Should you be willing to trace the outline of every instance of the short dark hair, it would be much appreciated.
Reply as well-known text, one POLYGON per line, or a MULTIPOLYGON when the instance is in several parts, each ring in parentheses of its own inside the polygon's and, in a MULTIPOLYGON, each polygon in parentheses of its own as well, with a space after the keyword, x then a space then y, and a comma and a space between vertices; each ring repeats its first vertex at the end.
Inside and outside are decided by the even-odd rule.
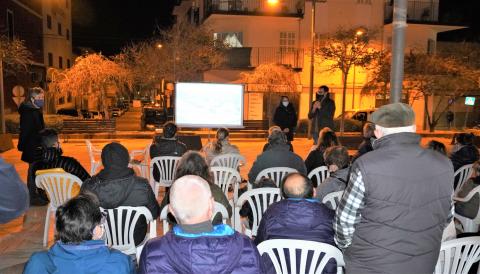
POLYGON ((347 148, 346 148, 342 146, 332 146, 334 147, 330 147, 325 150, 324 155, 325 164, 328 166, 332 165, 336 165, 339 169, 343 169, 349 166, 350 160, 347 148))
POLYGON ((464 145, 471 145, 473 144, 475 135, 472 133, 461 133, 456 135, 456 140, 459 144, 464 145))
POLYGON ((95 195, 89 192, 81 192, 83 193, 71 199, 57 209, 56 214, 56 238, 62 242, 65 243, 77 244, 86 241, 91 240, 93 236, 93 231, 95 227, 101 223, 102 215, 100 211, 98 199, 95 195))
POLYGON ((336 146, 340 145, 339 141, 334 131, 333 131, 329 128, 324 128, 320 131, 319 136, 319 142, 318 140, 319 145, 318 145, 317 149, 325 149, 332 146, 336 146))
POLYGON ((168 122, 163 125, 163 136, 166 138, 172 138, 176 135, 177 131, 177 126, 172 122, 168 122))
POLYGON ((271 145, 286 144, 287 142, 287 138, 284 132, 275 130, 269 135, 268 139, 268 143, 271 145))
POLYGON ((284 177, 281 184, 282 193, 284 198, 313 198, 314 191, 314 187, 312 181, 305 175, 300 173, 294 172, 296 173, 291 173, 284 177), (303 180, 303 184, 294 189, 285 187, 285 182, 286 182, 291 178, 296 176, 300 176, 303 180))
POLYGON ((58 133, 55 129, 51 128, 45 128, 39 132, 39 134, 41 138, 41 143, 42 147, 47 148, 53 147, 58 141, 58 133))
POLYGON ((319 87, 319 89, 323 89, 324 91, 325 92, 329 92, 329 87, 325 85, 323 85, 319 87))
POLYGON ((370 122, 366 122, 363 128, 363 137, 369 139, 373 137, 374 137, 375 126, 376 125, 370 122))
POLYGON ((446 150, 446 148, 444 144, 440 142, 435 140, 431 140, 427 145, 427 148, 442 153, 443 155, 447 155, 446 150))
POLYGON ((194 175, 198 176, 202 178, 211 184, 211 176, 210 172, 209 167, 205 159, 199 152, 193 151, 187 151, 181 158, 178 163, 175 175, 175 180, 187 175, 194 175))

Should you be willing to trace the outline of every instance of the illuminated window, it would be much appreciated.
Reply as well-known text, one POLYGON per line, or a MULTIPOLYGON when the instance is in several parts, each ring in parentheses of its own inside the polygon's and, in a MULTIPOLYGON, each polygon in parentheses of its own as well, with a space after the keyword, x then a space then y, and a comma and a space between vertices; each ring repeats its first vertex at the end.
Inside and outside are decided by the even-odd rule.
POLYGON ((243 47, 243 36, 242 32, 217 32, 219 33, 214 33, 214 40, 217 42, 222 42, 226 45, 227 45, 231 47, 243 47))
POLYGON ((296 36, 295 32, 280 32, 280 47, 282 51, 287 51, 285 52, 294 51, 296 42, 296 36))

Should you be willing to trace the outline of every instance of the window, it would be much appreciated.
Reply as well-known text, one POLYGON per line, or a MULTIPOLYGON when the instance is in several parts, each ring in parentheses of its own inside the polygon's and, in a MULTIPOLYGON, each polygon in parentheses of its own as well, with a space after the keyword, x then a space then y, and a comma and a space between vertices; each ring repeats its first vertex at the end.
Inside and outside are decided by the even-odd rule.
POLYGON ((295 36, 296 36, 295 32, 280 32, 280 47, 282 51, 294 51, 295 47, 295 36))
POLYGON ((53 55, 52 53, 48 53, 48 65, 49 67, 53 67, 53 55))
POLYGON ((71 66, 70 59, 67 59, 67 68, 70 68, 71 66))
POLYGON ((214 38, 215 42, 222 42, 227 45, 231 47, 243 47, 243 33, 241 32, 217 32, 219 33, 214 33, 214 38))
POLYGON ((8 30, 7 34, 9 39, 13 39, 14 37, 14 16, 13 11, 9 10, 7 10, 7 30, 8 30))
POLYGON ((61 23, 59 23, 57 24, 58 28, 58 35, 62 35, 62 27, 61 23))
POLYGON ((66 39, 69 40, 70 40, 70 33, 69 29, 66 29, 66 39))
POLYGON ((63 59, 60 55, 58 61, 59 59, 59 68, 62 69, 63 69, 63 59))
POLYGON ((52 29, 52 19, 50 15, 47 15, 47 27, 48 29, 52 29))

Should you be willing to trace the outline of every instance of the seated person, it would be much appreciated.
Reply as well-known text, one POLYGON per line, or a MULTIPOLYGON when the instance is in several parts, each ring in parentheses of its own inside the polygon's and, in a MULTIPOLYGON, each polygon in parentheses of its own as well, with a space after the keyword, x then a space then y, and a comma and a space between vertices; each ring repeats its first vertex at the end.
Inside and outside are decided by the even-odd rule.
MULTIPOLYGON (((480 207, 480 198, 478 194, 475 194, 469 201, 463 202, 459 201, 455 202, 455 212, 462 216, 473 219, 477 216, 478 211, 480 207)), ((480 161, 476 161, 473 166, 473 173, 471 178, 467 180, 458 192, 457 197, 462 198, 466 197, 472 190, 480 185, 480 161)))
POLYGON ((374 134, 375 129, 375 125, 372 123, 368 122, 366 122, 363 128, 363 140, 361 144, 359 145, 357 153, 353 156, 352 162, 364 154, 369 152, 373 150, 373 145, 372 147, 373 140, 377 139, 376 138, 374 134))
MULTIPOLYGON (((218 186, 214 184, 213 179, 210 172, 209 167, 204 158, 200 153, 193 151, 189 151, 183 155, 178 164, 177 169, 175 175, 175 180, 176 180, 186 175, 195 175, 200 177, 207 181, 209 185, 214 201, 219 203, 225 206, 230 217, 232 214, 232 208, 229 202, 222 189, 218 186)), ((170 198, 168 190, 164 198, 161 203, 161 210, 168 204, 170 203, 170 198)), ((218 213, 213 220, 214 225, 222 223, 222 217, 220 213, 218 213)), ((170 223, 176 223, 176 221, 170 213, 169 218, 170 223)))
MULTIPOLYGON (((335 246, 334 239, 333 221, 335 212, 329 209, 315 199, 315 189, 310 179, 304 175, 297 173, 292 173, 285 177, 282 188, 282 192, 285 199, 270 205, 265 212, 260 223, 255 240, 254 241, 257 245, 264 241, 272 239, 292 239, 314 241, 329 244, 335 246)), ((262 256, 266 269, 266 273, 275 273, 273 266, 268 256, 262 256)), ((328 273, 336 273, 336 266, 333 262, 329 264, 326 269, 328 273)))
POLYGON ((258 251, 251 240, 225 224, 213 225, 210 220, 214 210, 214 201, 207 181, 198 176, 186 175, 175 181, 170 189, 170 208, 179 224, 162 237, 158 237, 147 242, 141 255, 139 266, 139 273, 262 273, 262 265, 258 251))
POLYGON ((29 199, 27 187, 20 178, 13 165, 6 162, 0 156, 0 224, 4 224, 18 217, 28 209, 29 203, 29 199))
MULTIPOLYGON (((177 126, 172 122, 168 122, 163 125, 163 136, 156 135, 150 147, 149 155, 151 159, 162 156, 175 156, 180 157, 188 150, 186 145, 178 140, 176 136, 177 130, 177 126)), ((158 170, 156 167, 153 171, 153 176, 156 181, 159 181, 160 175, 158 170)))
MULTIPOLYGON (((348 180, 350 170, 349 165, 350 164, 349 159, 348 151, 345 147, 341 146, 334 146, 327 149, 324 154, 325 162, 330 172, 330 176, 323 182, 317 187, 316 195, 316 199, 322 202, 323 198, 330 193, 345 190, 348 180)), ((331 210, 336 210, 336 208, 331 208, 329 203, 327 205, 331 210)))
POLYGON ((289 147, 287 143, 287 139, 285 134, 280 131, 273 131, 269 138, 269 144, 270 148, 258 156, 248 174, 248 178, 250 183, 254 183, 258 174, 263 170, 267 168, 278 167, 288 167, 296 169, 299 173, 306 174, 306 169, 304 164, 302 158, 293 152, 289 151, 289 147))
MULTIPOLYGON (((316 168, 321 166, 325 166, 324 154, 325 150, 329 147, 341 145, 340 144, 337 137, 334 131, 326 127, 319 132, 319 136, 318 145, 314 146, 309 154, 305 160, 305 164, 307 171, 307 175, 316 168)), ((315 187, 317 187, 318 183, 315 176, 312 181, 315 187)))
POLYGON ((230 144, 229 139, 229 133, 228 129, 224 128, 218 128, 216 135, 216 140, 205 145, 202 150, 205 154, 207 163, 210 164, 214 157, 219 155, 232 153, 235 154, 240 154, 239 150, 237 146, 230 144))
POLYGON ((446 148, 444 144, 440 142, 435 140, 432 140, 427 143, 427 148, 438 152, 446 156, 447 156, 446 148))
POLYGON ((56 214, 56 238, 58 241, 47 251, 36 252, 31 256, 24 269, 24 274, 52 273, 74 273, 78 274, 109 273, 129 274, 134 273, 135 269, 131 258, 117 250, 108 248, 102 238, 105 231, 105 222, 99 209, 98 201, 94 195, 82 194, 71 199, 57 209, 56 214))
POLYGON ((452 150, 450 157, 455 171, 467 164, 471 164, 479 160, 479 153, 477 147, 473 144, 475 136, 471 133, 461 133, 456 135, 454 148, 452 150))
POLYGON ((71 157, 64 156, 59 142, 57 130, 48 128, 40 131, 41 141, 41 158, 33 163, 28 175, 27 182, 30 194, 30 200, 32 205, 43 205, 48 204, 48 199, 45 193, 42 189, 38 189, 35 182, 36 172, 40 170, 59 168, 63 169, 66 172, 76 176, 83 182, 91 177, 90 175, 78 161, 71 157))
MULTIPOLYGON (((283 132, 279 126, 273 126, 269 128, 268 133, 269 138, 274 131, 278 131, 283 132)), ((289 142, 287 137, 287 139, 287 144, 289 145, 289 149, 292 153, 294 151, 292 143, 290 141, 289 142)), ((270 145, 268 141, 264 146, 262 152, 264 152, 269 149, 270 149, 270 145)))
MULTIPOLYGON (((128 167, 130 159, 128 151, 125 147, 118 143, 113 142, 103 147, 101 155, 102 163, 104 168, 96 175, 84 182, 81 187, 81 193, 88 191, 93 193, 99 198, 101 208, 112 209, 121 206, 129 206, 136 207, 145 206, 150 212, 155 220, 160 215, 159 206, 151 187, 146 179, 135 175, 134 170, 128 167)), ((136 245, 140 244, 144 239, 147 232, 147 225, 145 217, 141 216, 137 222, 134 233, 134 241, 136 245)))

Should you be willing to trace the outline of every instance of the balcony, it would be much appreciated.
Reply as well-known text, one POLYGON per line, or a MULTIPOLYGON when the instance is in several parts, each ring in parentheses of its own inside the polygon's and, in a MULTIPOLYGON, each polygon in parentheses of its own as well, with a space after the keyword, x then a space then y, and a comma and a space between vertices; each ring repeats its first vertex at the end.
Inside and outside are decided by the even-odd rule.
MULTIPOLYGON (((439 15, 438 17, 439 9, 439 5, 438 1, 430 0, 414 0, 408 1, 407 8, 407 22, 414 23, 420 23, 427 24, 431 23, 435 24, 439 23, 439 15)), ((392 23, 393 17, 393 1, 390 0, 386 0, 384 8, 384 23, 387 24, 392 23)))
POLYGON ((303 66, 304 50, 297 48, 262 47, 243 47, 239 48, 230 48, 226 55, 225 66, 232 68, 249 68, 256 67, 261 64, 267 64, 272 63, 284 65, 290 67, 295 70, 301 70, 303 66))
POLYGON ((205 0, 205 17, 215 14, 242 15, 274 16, 293 17, 303 17, 304 9, 303 1, 299 0, 287 0, 279 1, 278 4, 271 5, 267 3, 267 0, 205 0))

